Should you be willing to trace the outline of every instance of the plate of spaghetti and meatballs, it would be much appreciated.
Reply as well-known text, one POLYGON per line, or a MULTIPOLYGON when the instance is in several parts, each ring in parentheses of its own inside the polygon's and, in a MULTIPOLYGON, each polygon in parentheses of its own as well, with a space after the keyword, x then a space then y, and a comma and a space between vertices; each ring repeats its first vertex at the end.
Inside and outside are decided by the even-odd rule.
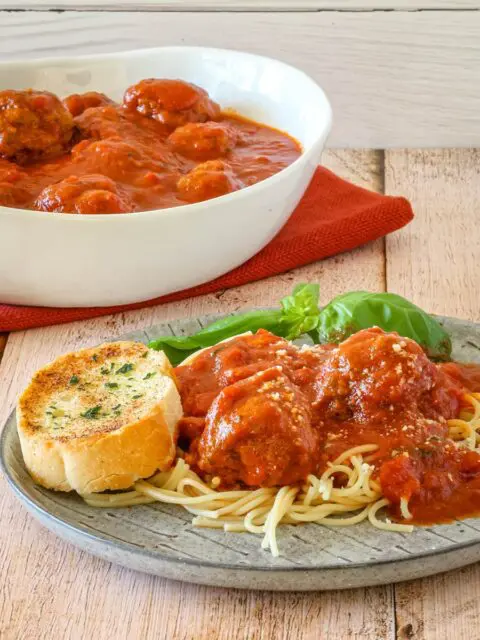
POLYGON ((39 520, 58 535, 106 559, 147 572, 203 584, 282 590, 332 589, 387 583, 428 575, 474 562, 480 554, 480 328, 475 323, 431 316, 400 296, 388 293, 348 292, 319 307, 317 285, 301 284, 274 309, 253 310, 231 316, 177 322, 130 334, 114 341, 62 356, 33 375, 3 433, 2 467, 18 497, 39 520))
POLYGON ((0 298, 4 303, 62 307, 108 306, 140 302, 207 282, 242 264, 264 247, 284 225, 303 195, 319 162, 331 123, 331 108, 322 89, 301 71, 278 61, 241 52, 194 47, 166 47, 157 49, 66 59, 0 64, 0 298), (30 256, 34 269, 22 268, 25 254, 30 256))

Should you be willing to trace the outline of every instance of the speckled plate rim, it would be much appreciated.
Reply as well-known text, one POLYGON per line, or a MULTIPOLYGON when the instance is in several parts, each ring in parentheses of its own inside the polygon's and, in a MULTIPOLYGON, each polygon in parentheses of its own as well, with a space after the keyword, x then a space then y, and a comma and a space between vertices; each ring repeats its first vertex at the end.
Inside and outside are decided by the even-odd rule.
MULTIPOLYGON (((135 568, 128 562, 113 560, 90 548, 90 544, 99 544, 108 549, 124 551, 131 555, 161 561, 164 565, 174 567, 191 567, 201 570, 210 569, 229 574, 249 574, 262 573, 272 575, 322 574, 326 576, 334 574, 346 575, 356 571, 364 572, 373 577, 377 568, 401 566, 409 567, 423 559, 434 562, 437 557, 446 557, 459 556, 457 562, 451 562, 447 568, 431 566, 427 571, 407 571, 407 577, 400 570, 398 577, 393 576, 385 580, 371 577, 342 586, 335 585, 331 587, 307 586, 285 587, 289 590, 309 590, 329 588, 346 588, 385 584, 442 572, 461 567, 480 559, 480 531, 478 539, 464 542, 452 542, 448 547, 416 552, 408 557, 377 559, 364 562, 351 562, 347 565, 338 563, 327 566, 297 565, 293 566, 239 565, 186 558, 177 558, 168 556, 159 551, 152 551, 123 540, 114 540, 107 534, 93 533, 80 523, 73 524, 52 513, 33 497, 23 485, 16 480, 6 459, 6 440, 16 430, 15 409, 7 419, 0 434, 0 468, 14 493, 32 515, 45 526, 61 537, 58 531, 64 531, 84 540, 85 546, 67 535, 63 538, 76 546, 85 549, 94 555, 131 568, 135 568), (467 556, 461 557, 461 552, 479 550, 478 558, 467 556)), ((177 579, 204 584, 215 584, 243 588, 255 588, 247 584, 233 584, 227 579, 213 581, 206 578, 178 578, 177 579)), ((283 590, 284 586, 278 585, 269 587, 261 586, 256 588, 283 590)), ((166 573, 165 577, 175 578, 175 575, 166 573)))

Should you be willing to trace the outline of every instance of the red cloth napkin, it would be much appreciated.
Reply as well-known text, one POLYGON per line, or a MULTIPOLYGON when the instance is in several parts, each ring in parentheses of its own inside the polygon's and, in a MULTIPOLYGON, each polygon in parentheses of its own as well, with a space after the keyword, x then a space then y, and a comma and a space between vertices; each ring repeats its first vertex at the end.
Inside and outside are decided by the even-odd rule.
POLYGON ((12 331, 63 323, 106 315, 116 312, 147 307, 208 293, 258 280, 346 251, 383 236, 407 224, 414 216, 409 202, 405 198, 379 195, 345 181, 323 167, 319 166, 303 198, 286 224, 269 244, 252 258, 239 267, 222 276, 202 285, 147 301, 124 306, 85 308, 53 308, 18 306, 0 304, 0 331, 12 331))

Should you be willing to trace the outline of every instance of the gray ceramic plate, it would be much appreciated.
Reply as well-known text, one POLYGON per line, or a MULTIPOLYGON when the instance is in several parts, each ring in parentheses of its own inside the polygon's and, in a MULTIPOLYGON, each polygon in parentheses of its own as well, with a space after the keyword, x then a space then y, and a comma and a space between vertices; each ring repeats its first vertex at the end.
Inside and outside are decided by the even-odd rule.
MULTIPOLYGON (((11 486, 26 508, 43 524, 60 537, 97 556, 130 568, 174 579, 210 585, 241 588, 279 590, 324 590, 382 584, 416 578, 464 566, 480 559, 480 518, 429 528, 417 528, 412 535, 380 531, 365 523, 343 529, 333 529, 313 524, 295 527, 283 526, 279 528, 278 539, 282 557, 275 559, 260 549, 261 537, 248 534, 227 534, 218 530, 194 529, 190 524, 190 515, 179 507, 156 504, 123 509, 97 510, 84 504, 78 496, 50 492, 35 485, 25 470, 13 414, 6 425, 1 440, 1 464, 11 486)), ((454 358, 461 361, 480 361, 480 325, 452 319, 442 319, 454 340, 454 358)), ((210 318, 203 318, 198 321, 181 321, 122 336, 126 338, 145 341, 158 335, 170 332, 177 334, 191 333, 210 318)))

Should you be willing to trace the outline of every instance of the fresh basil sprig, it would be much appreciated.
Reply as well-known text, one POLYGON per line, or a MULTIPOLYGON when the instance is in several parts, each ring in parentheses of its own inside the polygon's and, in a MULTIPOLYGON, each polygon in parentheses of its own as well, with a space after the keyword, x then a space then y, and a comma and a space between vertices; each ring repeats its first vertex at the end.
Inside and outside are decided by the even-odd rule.
POLYGON ((335 298, 320 312, 317 328, 320 342, 340 342, 359 330, 376 326, 386 331, 395 331, 404 337, 411 338, 423 347, 428 356, 433 359, 446 360, 450 358, 452 346, 449 335, 436 320, 421 309, 401 296, 391 293, 372 293, 360 291, 346 293, 335 298))
POLYGON ((149 343, 149 347, 156 350, 163 350, 173 365, 179 364, 189 355, 202 348, 212 346, 221 341, 248 331, 255 332, 261 328, 265 329, 276 335, 292 340, 315 329, 317 324, 320 311, 318 306, 319 300, 319 284, 298 284, 290 295, 281 300, 281 309, 253 311, 233 316, 229 316, 216 321, 191 336, 163 336, 149 343))
POLYGON ((291 295, 281 299, 281 309, 253 311, 223 318, 214 322, 192 336, 163 336, 149 343, 150 348, 164 351, 174 366, 178 365, 188 356, 201 348, 213 346, 221 341, 249 331, 254 332, 261 328, 286 339, 293 340, 307 333, 315 343, 339 343, 359 330, 376 326, 388 331, 397 331, 401 336, 413 339, 423 347, 429 357, 442 360, 450 359, 451 343, 449 336, 437 321, 415 305, 398 295, 390 293, 351 292, 338 296, 320 311, 319 306, 319 286, 315 284, 298 284, 291 295))

